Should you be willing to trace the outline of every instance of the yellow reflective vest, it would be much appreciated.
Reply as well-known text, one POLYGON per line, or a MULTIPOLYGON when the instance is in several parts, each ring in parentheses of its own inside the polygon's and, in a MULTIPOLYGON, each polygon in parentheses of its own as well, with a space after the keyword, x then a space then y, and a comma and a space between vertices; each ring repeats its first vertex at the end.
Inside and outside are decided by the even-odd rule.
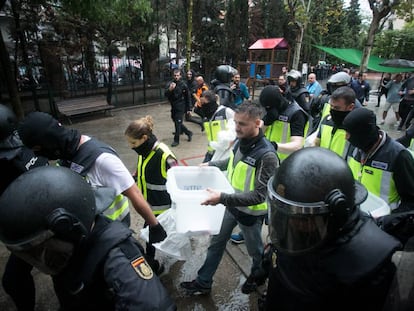
POLYGON ((170 157, 176 159, 175 155, 172 152, 164 143, 159 143, 148 155, 145 159, 140 155, 138 156, 137 169, 137 185, 145 198, 151 206, 154 215, 158 215, 171 207, 171 198, 166 189, 167 165, 167 158, 170 157))
MULTIPOLYGON (((277 143, 285 143, 289 142, 291 137, 290 122, 292 117, 296 112, 300 110, 307 114, 296 102, 291 102, 285 110, 279 113, 278 119, 274 121, 271 125, 267 127, 265 132, 265 136, 269 141, 273 141, 277 143)), ((278 156, 281 162, 290 155, 288 154, 277 151, 278 156)), ((306 137, 309 129, 309 119, 305 125, 303 137, 306 137)))
MULTIPOLYGON (((236 192, 246 192, 253 191, 255 187, 256 167, 258 162, 263 155, 268 152, 274 152, 274 149, 270 142, 263 137, 262 139, 257 142, 255 149, 248 154, 243 156, 243 158, 236 163, 234 163, 234 154, 232 150, 227 168, 227 177, 231 185, 232 185, 236 192)), ((265 215, 267 210, 267 203, 265 201, 258 204, 249 206, 239 206, 236 208, 247 214, 256 216, 265 215)), ((233 150, 238 150, 238 142, 233 150)))
POLYGON ((348 155, 348 163, 352 171, 354 178, 363 184, 371 193, 380 197, 388 203, 392 209, 395 209, 400 201, 400 197, 397 191, 393 177, 393 170, 394 162, 399 153, 405 148, 402 145, 396 142, 384 134, 383 140, 377 151, 364 162, 361 156, 361 151, 356 148, 348 155))

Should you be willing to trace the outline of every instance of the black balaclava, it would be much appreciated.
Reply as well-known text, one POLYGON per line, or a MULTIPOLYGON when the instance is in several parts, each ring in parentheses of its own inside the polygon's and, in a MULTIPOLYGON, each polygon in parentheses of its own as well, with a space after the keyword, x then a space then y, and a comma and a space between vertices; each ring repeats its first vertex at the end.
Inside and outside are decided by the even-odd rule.
POLYGON ((332 109, 330 110, 330 114, 332 118, 332 119, 335 124, 336 127, 342 127, 343 123, 343 121, 347 115, 348 115, 350 111, 340 111, 332 109))
POLYGON ((154 134, 150 134, 147 140, 139 146, 135 148, 132 148, 136 153, 146 158, 151 151, 154 145, 157 140, 156 136, 154 134))
POLYGON ((70 160, 75 154, 77 150, 81 136, 80 131, 73 129, 68 129, 64 127, 55 119, 49 114, 41 112, 31 112, 24 120, 17 130, 22 141, 27 147, 32 148, 35 146, 40 146, 41 150, 35 152, 35 154, 46 157, 51 160, 61 159, 70 160))
POLYGON ((289 101, 281 94, 278 86, 268 85, 262 91, 260 95, 259 100, 260 104, 266 109, 266 115, 263 119, 265 123, 265 125, 269 125, 273 123, 277 118, 280 112, 284 111, 289 104, 289 101))
POLYGON ((346 131, 350 134, 349 142, 354 146, 360 149, 365 152, 368 152, 378 140, 379 136, 379 130, 376 124, 376 117, 374 113, 370 110, 365 108, 359 108, 351 111, 345 118, 343 122, 343 126, 346 131))

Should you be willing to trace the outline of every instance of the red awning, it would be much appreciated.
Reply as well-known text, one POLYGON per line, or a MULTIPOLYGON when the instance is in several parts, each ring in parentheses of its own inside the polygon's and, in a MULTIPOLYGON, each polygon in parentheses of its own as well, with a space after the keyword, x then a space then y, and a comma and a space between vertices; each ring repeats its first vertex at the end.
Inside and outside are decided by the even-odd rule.
POLYGON ((267 39, 261 39, 257 40, 254 44, 249 47, 249 50, 253 50, 270 49, 276 49, 274 48, 281 49, 288 48, 288 43, 286 39, 282 38, 269 38, 267 39))

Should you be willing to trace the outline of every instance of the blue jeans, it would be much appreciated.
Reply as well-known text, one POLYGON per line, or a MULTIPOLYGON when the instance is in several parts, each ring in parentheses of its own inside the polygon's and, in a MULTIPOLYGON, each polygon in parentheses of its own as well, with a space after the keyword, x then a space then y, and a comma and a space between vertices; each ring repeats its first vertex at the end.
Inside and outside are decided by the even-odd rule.
POLYGON ((212 237, 204 263, 198 272, 197 281, 202 287, 211 287, 213 281, 213 277, 223 256, 226 246, 236 225, 238 224, 244 236, 246 248, 252 260, 251 274, 256 275, 262 273, 261 262, 264 247, 261 235, 261 231, 263 220, 262 218, 258 217, 256 222, 251 226, 245 226, 237 222, 234 216, 226 209, 221 227, 220 232, 212 237))

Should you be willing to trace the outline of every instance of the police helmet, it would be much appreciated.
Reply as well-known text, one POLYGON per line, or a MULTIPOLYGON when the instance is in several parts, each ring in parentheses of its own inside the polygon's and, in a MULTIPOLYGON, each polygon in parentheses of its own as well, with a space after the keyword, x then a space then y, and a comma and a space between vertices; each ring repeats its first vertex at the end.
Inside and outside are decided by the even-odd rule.
POLYGON ((33 169, 21 175, 11 183, 0 198, 0 240, 4 242, 9 249, 19 251, 31 248, 42 243, 52 237, 75 244, 81 242, 89 233, 95 217, 95 199, 93 191, 89 184, 78 174, 65 167, 46 166, 33 169))
POLYGON ((217 67, 215 71, 215 78, 221 82, 222 83, 228 83, 232 80, 233 76, 237 73, 237 70, 231 66, 229 65, 221 65, 217 67))
POLYGON ((346 72, 339 72, 334 74, 328 79, 327 84, 327 89, 329 93, 330 94, 331 94, 338 88, 342 86, 346 86, 350 84, 351 78, 346 72))
POLYGON ((12 110, 6 106, 2 104, 0 104, 0 140, 4 140, 6 138, 11 135, 16 128, 17 123, 17 119, 16 116, 12 110))
POLYGON ((308 252, 339 236, 349 222, 353 219, 357 219, 358 212, 356 207, 367 198, 367 191, 360 183, 356 185, 351 171, 346 162, 335 153, 327 149, 318 147, 309 147, 294 152, 282 163, 268 183, 268 187, 270 230, 270 237, 274 245, 283 252, 293 255, 308 252))
POLYGON ((297 86, 300 86, 302 83, 302 75, 299 71, 295 70, 290 70, 287 75, 287 79, 289 83, 292 81, 297 81, 297 86))

